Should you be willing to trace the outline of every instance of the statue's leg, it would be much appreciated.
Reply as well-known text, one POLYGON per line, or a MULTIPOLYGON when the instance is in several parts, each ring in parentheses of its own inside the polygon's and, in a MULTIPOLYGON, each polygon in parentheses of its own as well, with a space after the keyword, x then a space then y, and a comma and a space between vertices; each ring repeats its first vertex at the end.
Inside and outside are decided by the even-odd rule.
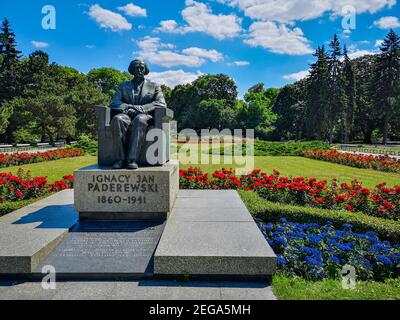
POLYGON ((147 114, 140 114, 135 117, 130 126, 128 134, 129 138, 128 161, 133 161, 137 163, 139 162, 140 154, 141 150, 146 138, 146 133, 148 125, 148 122, 150 118, 147 114))
POLYGON ((126 159, 127 134, 128 129, 131 123, 131 120, 129 116, 125 114, 118 114, 113 118, 111 122, 111 126, 113 142, 113 147, 115 159, 118 161, 125 161, 126 159))

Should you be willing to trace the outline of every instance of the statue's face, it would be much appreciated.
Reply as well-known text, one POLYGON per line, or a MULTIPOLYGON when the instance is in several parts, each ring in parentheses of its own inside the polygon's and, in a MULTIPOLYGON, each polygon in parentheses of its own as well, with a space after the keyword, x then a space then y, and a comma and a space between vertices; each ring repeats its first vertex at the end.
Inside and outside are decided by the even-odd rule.
POLYGON ((136 78, 144 78, 145 73, 146 69, 145 65, 142 63, 138 63, 134 66, 133 71, 133 76, 136 78))

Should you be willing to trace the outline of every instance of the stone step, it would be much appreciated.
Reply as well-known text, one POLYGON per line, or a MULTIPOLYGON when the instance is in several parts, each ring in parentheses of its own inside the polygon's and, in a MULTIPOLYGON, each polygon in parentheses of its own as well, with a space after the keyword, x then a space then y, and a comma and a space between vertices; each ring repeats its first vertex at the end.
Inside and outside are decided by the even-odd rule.
POLYGON ((70 228, 74 226, 78 219, 78 215, 73 206, 73 192, 70 190, 65 190, 21 209, 6 215, 0 218, 0 275, 29 274, 33 272, 48 255, 52 252, 68 233, 70 228))
POLYGON ((192 191, 187 190, 179 192, 175 205, 156 251, 154 259, 154 276, 176 277, 189 276, 201 278, 206 277, 220 277, 257 278, 269 278, 276 269, 276 257, 240 198, 236 191, 192 191))
POLYGON ((218 279, 237 277, 243 279, 268 278, 276 268, 276 257, 261 233, 238 195, 236 191, 198 191, 180 190, 167 224, 155 221, 82 221, 78 224, 78 213, 74 210, 73 190, 65 190, 0 218, 0 276, 11 275, 42 277, 41 271, 43 266, 50 265, 55 266, 58 278, 75 279, 134 279, 190 276, 202 278, 209 278, 214 276, 218 279))

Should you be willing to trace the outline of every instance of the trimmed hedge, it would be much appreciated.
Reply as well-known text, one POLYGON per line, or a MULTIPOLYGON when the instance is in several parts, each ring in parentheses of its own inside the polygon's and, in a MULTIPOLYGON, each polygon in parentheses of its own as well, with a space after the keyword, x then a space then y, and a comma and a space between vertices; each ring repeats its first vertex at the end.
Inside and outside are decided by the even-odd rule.
MULTIPOLYGON (((320 141, 313 141, 291 142, 274 142, 259 140, 254 140, 254 156, 302 156, 304 151, 315 150, 329 150, 332 148, 325 143, 320 141)), ((224 147, 221 142, 220 151, 220 155, 224 155, 225 153, 224 147)), ((242 149, 242 154, 245 155, 246 153, 246 144, 241 145, 242 149)), ((210 154, 215 153, 215 149, 211 149, 207 152, 210 154)), ((232 154, 234 151, 234 146, 232 146, 232 154)))
POLYGON ((313 208, 311 207, 295 206, 276 203, 271 202, 264 199, 252 191, 239 191, 241 197, 250 212, 254 218, 259 218, 268 221, 277 221, 281 218, 286 218, 292 222, 307 223, 311 222, 323 224, 329 221, 331 221, 335 227, 339 228, 346 223, 352 224, 354 232, 361 232, 374 231, 378 233, 381 239, 388 240, 395 243, 400 243, 400 222, 369 216, 359 212, 355 212, 339 211, 313 208))
POLYGON ((44 195, 43 196, 27 200, 18 201, 14 202, 5 202, 0 204, 0 217, 29 205, 45 198, 51 195, 53 193, 48 193, 44 195))

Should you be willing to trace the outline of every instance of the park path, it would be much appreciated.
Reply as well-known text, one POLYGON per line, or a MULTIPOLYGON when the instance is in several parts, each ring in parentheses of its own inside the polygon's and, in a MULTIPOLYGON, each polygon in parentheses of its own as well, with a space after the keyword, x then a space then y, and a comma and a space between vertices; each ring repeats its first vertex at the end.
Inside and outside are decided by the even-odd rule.
POLYGON ((186 282, 142 280, 138 281, 113 282, 109 281, 93 282, 56 282, 56 290, 47 290, 43 289, 40 282, 22 282, 0 281, 0 300, 277 300, 269 284, 265 283, 241 282, 186 282))

